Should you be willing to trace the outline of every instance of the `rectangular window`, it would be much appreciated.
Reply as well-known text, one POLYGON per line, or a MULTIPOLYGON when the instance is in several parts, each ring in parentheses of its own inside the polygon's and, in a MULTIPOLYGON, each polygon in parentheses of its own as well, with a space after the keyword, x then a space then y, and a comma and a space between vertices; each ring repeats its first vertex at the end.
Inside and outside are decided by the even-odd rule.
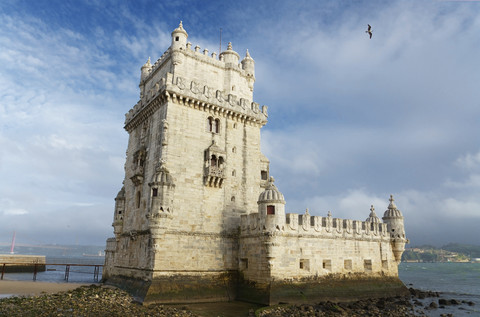
POLYGON ((275 206, 269 205, 267 207, 267 214, 270 215, 274 215, 275 213, 275 206))
POLYGON ((367 272, 372 272, 372 260, 364 260, 364 271, 367 272))
POLYGON ((153 188, 152 191, 152 196, 155 197, 158 195, 158 189, 157 188, 153 188))
POLYGON ((309 271, 310 270, 309 261, 308 259, 300 259, 299 266, 300 269, 303 270, 309 271))
POLYGON ((267 180, 268 178, 268 176, 267 171, 261 171, 261 179, 263 180, 267 180))
POLYGON ((352 260, 351 259, 347 259, 345 260, 344 261, 344 269, 347 270, 351 271, 353 267, 352 262, 352 260))
POLYGON ((331 271, 332 267, 331 266, 331 260, 323 260, 323 269, 330 271, 331 271))

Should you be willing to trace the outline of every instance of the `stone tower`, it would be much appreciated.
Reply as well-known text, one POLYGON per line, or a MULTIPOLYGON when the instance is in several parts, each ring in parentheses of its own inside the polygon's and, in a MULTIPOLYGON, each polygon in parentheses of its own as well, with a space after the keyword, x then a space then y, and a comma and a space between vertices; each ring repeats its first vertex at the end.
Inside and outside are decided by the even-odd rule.
POLYGON ((395 258, 398 263, 401 261, 401 257, 405 249, 405 244, 408 243, 408 239, 406 239, 404 225, 404 220, 403 216, 401 212, 397 207, 394 202, 393 195, 390 195, 389 204, 388 208, 385 212, 382 218, 383 222, 387 224, 390 235, 392 247, 395 258))
POLYGON ((269 162, 260 151, 260 130, 267 122, 267 107, 253 102, 253 89, 255 81, 255 63, 247 50, 242 61, 230 42, 225 52, 211 54, 188 42, 188 34, 181 24, 171 33, 171 46, 152 66, 150 59, 140 68, 140 100, 126 115, 125 128, 129 135, 123 186, 116 197, 113 224, 114 237, 107 239, 103 282, 122 287, 143 301, 168 303, 229 301, 234 299, 269 304, 406 295, 408 291, 398 277, 398 265, 406 243, 403 217, 390 196, 390 203, 381 223, 372 206, 367 221, 334 218, 329 211, 325 217, 310 214, 307 209, 304 214, 286 213, 284 196, 275 185, 269 171, 269 162))
POLYGON ((160 301, 167 302, 229 300, 234 291, 233 274, 238 268, 238 231, 241 215, 256 212, 258 197, 267 185, 269 174, 269 162, 260 151, 260 130, 267 122, 267 107, 253 103, 254 61, 248 52, 242 62, 230 43, 226 51, 209 55, 207 49, 193 48, 187 40, 188 35, 181 23, 172 33, 170 48, 152 65, 150 59, 141 67, 140 100, 126 115, 125 128, 129 135, 125 172, 124 185, 116 197, 115 212, 113 225, 115 237, 107 240, 104 281, 122 286, 146 301, 160 301))

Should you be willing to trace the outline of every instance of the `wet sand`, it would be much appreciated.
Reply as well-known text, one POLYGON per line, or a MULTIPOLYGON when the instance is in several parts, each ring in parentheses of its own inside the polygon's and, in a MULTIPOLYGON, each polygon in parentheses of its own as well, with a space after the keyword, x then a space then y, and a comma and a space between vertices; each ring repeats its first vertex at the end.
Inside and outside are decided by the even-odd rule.
POLYGON ((72 290, 84 285, 89 285, 91 284, 69 283, 55 283, 32 281, 22 281, 0 280, 0 297, 4 297, 7 295, 20 295, 27 296, 31 295, 52 294, 64 291, 72 290))

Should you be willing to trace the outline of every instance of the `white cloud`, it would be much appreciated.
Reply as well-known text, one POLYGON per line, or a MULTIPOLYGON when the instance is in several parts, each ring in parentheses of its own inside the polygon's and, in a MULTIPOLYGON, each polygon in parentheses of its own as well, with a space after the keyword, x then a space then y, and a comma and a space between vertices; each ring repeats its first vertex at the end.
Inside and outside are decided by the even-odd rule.
POLYGON ((463 169, 472 170, 480 168, 480 151, 474 154, 468 153, 457 158, 456 162, 455 160, 455 165, 463 169))
POLYGON ((3 215, 6 216, 15 215, 13 216, 20 215, 24 215, 30 213, 26 210, 22 209, 8 209, 4 211, 3 215))
POLYGON ((407 224, 407 234, 425 241, 462 221, 450 215, 462 215, 477 224, 480 154, 477 143, 480 94, 477 49, 480 44, 480 8, 457 3, 406 1, 379 3, 361 2, 357 3, 296 1, 278 3, 273 1, 254 7, 242 2, 225 6, 204 3, 201 8, 180 3, 154 3, 151 7, 122 4, 105 9, 103 1, 83 4, 89 11, 88 24, 77 25, 52 17, 48 20, 38 12, 4 9, 1 14, 0 49, 0 162, 2 210, 21 213, 1 220, 0 233, 16 227, 28 232, 34 224, 52 232, 49 238, 55 241, 55 234, 81 233, 88 224, 96 230, 99 244, 111 233, 112 199, 121 187, 127 133, 122 130, 124 114, 137 101, 139 69, 149 56, 157 59, 170 45, 170 33, 182 18, 192 43, 214 51, 218 48, 218 26, 224 28, 224 44, 230 40, 241 57, 247 46, 256 62, 255 100, 269 105, 270 122, 262 131, 262 149, 271 162, 270 171, 285 196, 288 212, 303 212, 308 207, 312 214, 325 215, 329 209, 336 217, 362 220, 368 217, 370 205, 374 205, 380 218, 388 203, 388 195, 393 192, 407 224), (374 37, 370 41, 364 31, 368 22, 374 27, 374 37), (29 221, 13 222, 23 217, 29 221))

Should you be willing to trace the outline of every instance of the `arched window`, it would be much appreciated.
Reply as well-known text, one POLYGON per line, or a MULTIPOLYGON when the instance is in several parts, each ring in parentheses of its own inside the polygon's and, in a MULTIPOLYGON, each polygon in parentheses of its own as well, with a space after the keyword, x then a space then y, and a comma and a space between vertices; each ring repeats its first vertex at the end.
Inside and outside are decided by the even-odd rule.
POLYGON ((215 155, 212 155, 211 158, 211 166, 215 166, 213 167, 217 166, 217 159, 215 155))
POLYGON ((208 117, 207 120, 207 124, 206 128, 207 132, 212 132, 213 126, 213 119, 212 117, 208 117))
POLYGON ((219 133, 220 129, 220 119, 215 119, 211 116, 207 118, 207 120, 206 124, 207 124, 206 128, 207 132, 218 133, 219 133))

